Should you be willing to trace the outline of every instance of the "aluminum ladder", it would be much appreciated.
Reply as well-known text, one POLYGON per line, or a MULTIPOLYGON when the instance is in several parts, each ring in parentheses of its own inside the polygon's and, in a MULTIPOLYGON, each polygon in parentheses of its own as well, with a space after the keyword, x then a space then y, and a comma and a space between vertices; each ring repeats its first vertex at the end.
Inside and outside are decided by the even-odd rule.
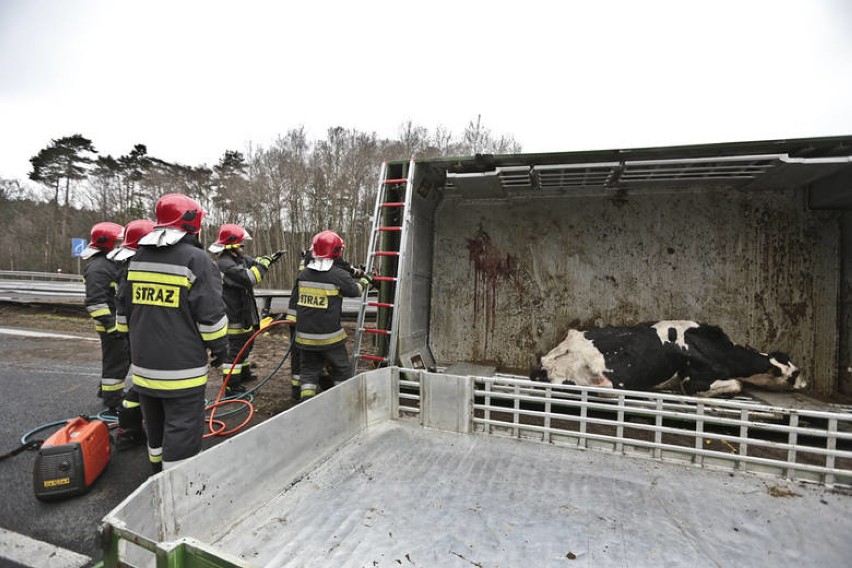
POLYGON ((398 338, 399 304, 402 278, 403 256, 406 247, 411 220, 410 211, 414 170, 414 160, 407 163, 383 163, 380 174, 366 266, 368 272, 377 271, 374 278, 378 291, 378 300, 372 300, 367 292, 362 296, 357 322, 353 350, 353 368, 356 373, 362 371, 358 364, 363 363, 377 367, 395 364, 398 338), (375 354, 363 352, 366 334, 372 335, 375 339, 375 354), (375 327, 367 327, 365 323, 367 307, 374 307, 376 311, 375 327))

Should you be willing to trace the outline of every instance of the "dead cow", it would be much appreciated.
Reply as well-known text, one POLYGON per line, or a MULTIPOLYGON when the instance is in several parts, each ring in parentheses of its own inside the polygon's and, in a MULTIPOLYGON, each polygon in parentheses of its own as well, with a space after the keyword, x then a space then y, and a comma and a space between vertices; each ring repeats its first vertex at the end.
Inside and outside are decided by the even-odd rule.
POLYGON ((607 327, 583 331, 571 329, 561 343, 541 358, 540 366, 532 368, 531 379, 550 382, 643 391, 657 388, 673 380, 679 381, 684 393, 705 397, 739 394, 743 382, 771 390, 799 390, 807 386, 796 366, 791 363, 788 355, 778 352, 766 354, 733 343, 719 327, 690 321, 656 321, 625 327, 607 327))

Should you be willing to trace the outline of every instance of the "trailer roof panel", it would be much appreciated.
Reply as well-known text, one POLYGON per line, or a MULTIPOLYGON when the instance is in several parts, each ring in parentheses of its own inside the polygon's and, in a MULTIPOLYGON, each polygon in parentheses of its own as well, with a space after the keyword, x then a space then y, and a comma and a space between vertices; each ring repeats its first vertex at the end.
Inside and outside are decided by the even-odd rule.
POLYGON ((839 209, 852 208, 852 168, 852 137, 832 137, 647 148, 504 155, 478 154, 474 156, 415 160, 419 164, 436 172, 430 179, 444 179, 446 194, 470 198, 506 198, 531 195, 566 194, 581 190, 608 190, 668 186, 686 187, 709 183, 753 190, 785 189, 808 187, 811 206, 839 209))

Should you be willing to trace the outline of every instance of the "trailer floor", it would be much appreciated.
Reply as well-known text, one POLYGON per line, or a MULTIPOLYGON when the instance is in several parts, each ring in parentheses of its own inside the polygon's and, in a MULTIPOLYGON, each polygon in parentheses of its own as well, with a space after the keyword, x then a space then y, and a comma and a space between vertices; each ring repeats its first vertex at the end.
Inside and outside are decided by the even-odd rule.
POLYGON ((852 497, 817 486, 805 486, 743 474, 733 474, 485 435, 463 435, 427 430, 413 423, 393 421, 374 426, 339 449, 326 461, 232 528, 215 546, 261 566, 476 567, 489 568, 531 566, 638 567, 647 566, 847 566, 852 553, 852 497))

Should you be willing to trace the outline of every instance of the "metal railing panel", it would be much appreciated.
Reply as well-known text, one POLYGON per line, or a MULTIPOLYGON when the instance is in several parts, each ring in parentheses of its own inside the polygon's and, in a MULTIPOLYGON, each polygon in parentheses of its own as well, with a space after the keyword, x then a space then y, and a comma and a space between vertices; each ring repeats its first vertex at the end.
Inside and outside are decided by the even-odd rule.
MULTIPOLYGON (((473 382, 473 410, 471 431, 477 434, 503 436, 574 448, 604 451, 631 457, 639 457, 700 467, 775 476, 791 480, 852 487, 852 412, 794 409, 767 405, 749 400, 709 399, 667 393, 628 391, 548 384, 504 377, 459 377, 473 382)), ((411 380, 400 381, 400 415, 418 416, 419 411, 419 382, 429 379, 429 373, 421 370, 407 370, 401 373, 411 380)))

